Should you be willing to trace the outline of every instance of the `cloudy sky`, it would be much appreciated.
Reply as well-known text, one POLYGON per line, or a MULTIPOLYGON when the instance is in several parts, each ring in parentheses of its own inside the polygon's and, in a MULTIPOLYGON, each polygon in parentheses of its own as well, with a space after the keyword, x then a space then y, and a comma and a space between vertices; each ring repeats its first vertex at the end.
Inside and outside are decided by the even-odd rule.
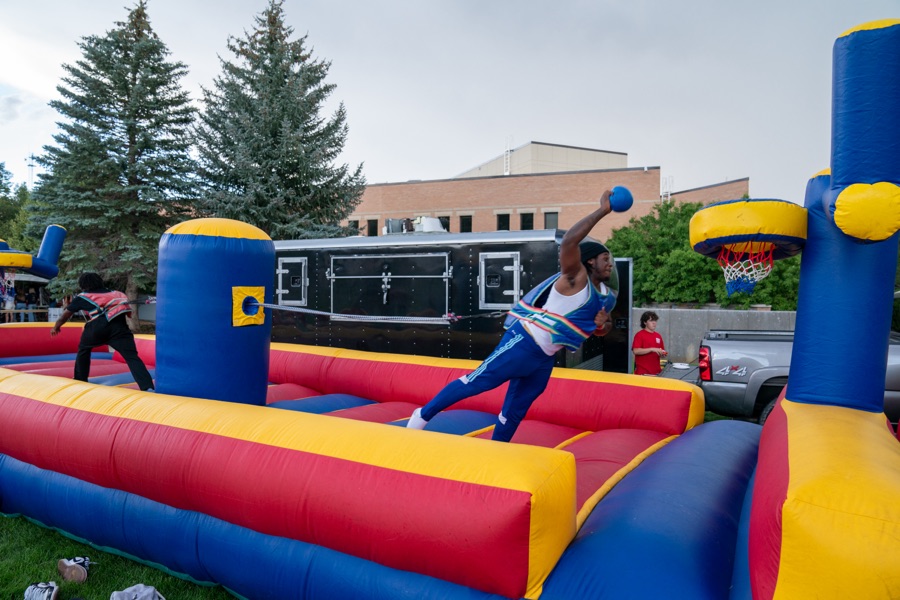
MULTIPOLYGON (((832 49, 835 38, 848 29, 867 21, 900 17, 899 0, 756 0, 738 3, 708 0, 284 0, 287 21, 298 37, 304 35, 316 58, 332 61, 328 81, 338 86, 332 100, 345 103, 350 133, 341 162, 363 164, 368 183, 449 178, 532 140, 627 153, 630 167, 659 166, 674 192, 749 176, 752 197, 801 201, 808 177, 829 165, 832 49)), ((29 168, 29 157, 51 142, 59 115, 47 106, 63 76, 62 64, 72 64, 82 56, 77 44, 84 36, 101 35, 127 16, 132 0, 0 0, 0 159, 18 182, 30 183, 38 168, 29 168)), ((267 0, 148 0, 151 23, 176 60, 186 64, 191 74, 182 83, 196 101, 219 73, 219 57, 232 59, 225 45, 229 36, 244 37, 267 0)))

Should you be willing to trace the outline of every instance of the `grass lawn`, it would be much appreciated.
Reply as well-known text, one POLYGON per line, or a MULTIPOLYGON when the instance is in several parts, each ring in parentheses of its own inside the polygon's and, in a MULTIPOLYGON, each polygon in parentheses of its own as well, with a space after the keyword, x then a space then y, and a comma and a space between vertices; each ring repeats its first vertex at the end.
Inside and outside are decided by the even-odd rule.
POLYGON ((138 583, 155 587, 167 600, 235 600, 235 596, 219 586, 203 586, 169 575, 155 568, 112 554, 98 551, 24 519, 0 516, 0 599, 21 599, 26 588, 32 583, 54 581, 60 586, 58 600, 108 600, 112 592, 125 589, 138 583), (90 567, 86 583, 63 582, 57 571, 57 561, 61 558, 71 558, 75 556, 86 556, 99 563, 90 567))

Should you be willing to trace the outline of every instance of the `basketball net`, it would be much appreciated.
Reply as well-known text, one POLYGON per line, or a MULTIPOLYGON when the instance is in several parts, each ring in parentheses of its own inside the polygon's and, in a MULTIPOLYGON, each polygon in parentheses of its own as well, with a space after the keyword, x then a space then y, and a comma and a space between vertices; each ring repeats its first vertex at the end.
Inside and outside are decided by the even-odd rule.
POLYGON ((748 294, 752 293, 757 283, 769 275, 773 266, 773 258, 774 244, 758 242, 748 242, 740 244, 724 245, 719 254, 717 261, 723 270, 726 283, 726 289, 728 296, 741 292, 748 294))
POLYGON ((5 269, 0 266, 0 304, 1 306, 8 295, 15 295, 15 289, 14 285, 15 281, 15 269, 5 269))

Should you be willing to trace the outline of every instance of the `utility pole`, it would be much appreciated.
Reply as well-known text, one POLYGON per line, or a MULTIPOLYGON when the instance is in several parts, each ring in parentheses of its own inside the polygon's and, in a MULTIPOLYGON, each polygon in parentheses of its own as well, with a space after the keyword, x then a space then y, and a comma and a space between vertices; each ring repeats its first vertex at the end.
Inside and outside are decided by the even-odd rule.
POLYGON ((34 163, 35 158, 34 154, 31 154, 25 159, 29 170, 29 189, 33 189, 33 172, 35 164, 34 163))

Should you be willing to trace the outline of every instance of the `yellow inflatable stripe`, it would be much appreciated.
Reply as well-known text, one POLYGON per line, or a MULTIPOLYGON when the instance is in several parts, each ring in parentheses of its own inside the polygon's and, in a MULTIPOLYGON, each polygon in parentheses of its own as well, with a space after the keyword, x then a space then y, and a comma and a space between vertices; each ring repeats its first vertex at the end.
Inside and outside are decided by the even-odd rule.
POLYGON ((900 20, 894 19, 884 19, 882 20, 877 20, 866 23, 847 30, 838 37, 839 38, 847 36, 857 31, 872 30, 886 28, 900 24, 900 20))
POLYGON ((473 370, 480 365, 480 361, 465 359, 451 359, 384 353, 376 353, 337 348, 309 346, 283 343, 271 343, 270 349, 303 354, 380 362, 395 363, 399 362, 417 365, 435 366, 439 365, 446 367, 473 370))
POLYGON ((712 205, 702 208, 693 215, 690 225, 690 243, 692 248, 705 241, 738 236, 772 235, 792 238, 807 239, 807 227, 806 208, 789 202, 758 200, 755 201, 741 201, 712 205))
POLYGON ((15 251, 0 251, 0 266, 14 268, 14 267, 25 268, 30 268, 33 264, 33 256, 29 254, 15 251))
POLYGON ((571 471, 572 489, 567 501, 574 505, 575 462, 571 453, 552 449, 516 444, 504 444, 481 439, 446 435, 333 417, 218 401, 148 393, 113 387, 98 386, 70 380, 23 373, 0 368, 0 391, 57 405, 114 417, 168 426, 337 458, 369 465, 447 479, 520 491, 530 491, 542 484, 554 471, 563 468, 571 471))
POLYGON ((802 404, 785 400, 781 403, 787 415, 789 484, 782 514, 782 548, 774 598, 900 598, 900 444, 887 428, 884 415, 843 407, 802 404))
POLYGON ((165 233, 173 235, 198 235, 216 237, 263 240, 271 240, 267 234, 257 227, 238 221, 219 218, 202 218, 183 222, 168 229, 165 233))
POLYGON ((529 562, 527 590, 524 598, 537 599, 541 595, 543 584, 557 563, 560 557, 574 537, 576 532, 575 516, 576 484, 574 456, 563 451, 572 458, 571 465, 564 463, 560 464, 558 472, 544 480, 548 483, 537 488, 532 496, 529 550, 529 562), (561 527, 565 528, 561 531, 556 530, 561 527), (556 514, 552 511, 563 511, 556 514), (566 502, 572 503, 567 507, 566 502))

